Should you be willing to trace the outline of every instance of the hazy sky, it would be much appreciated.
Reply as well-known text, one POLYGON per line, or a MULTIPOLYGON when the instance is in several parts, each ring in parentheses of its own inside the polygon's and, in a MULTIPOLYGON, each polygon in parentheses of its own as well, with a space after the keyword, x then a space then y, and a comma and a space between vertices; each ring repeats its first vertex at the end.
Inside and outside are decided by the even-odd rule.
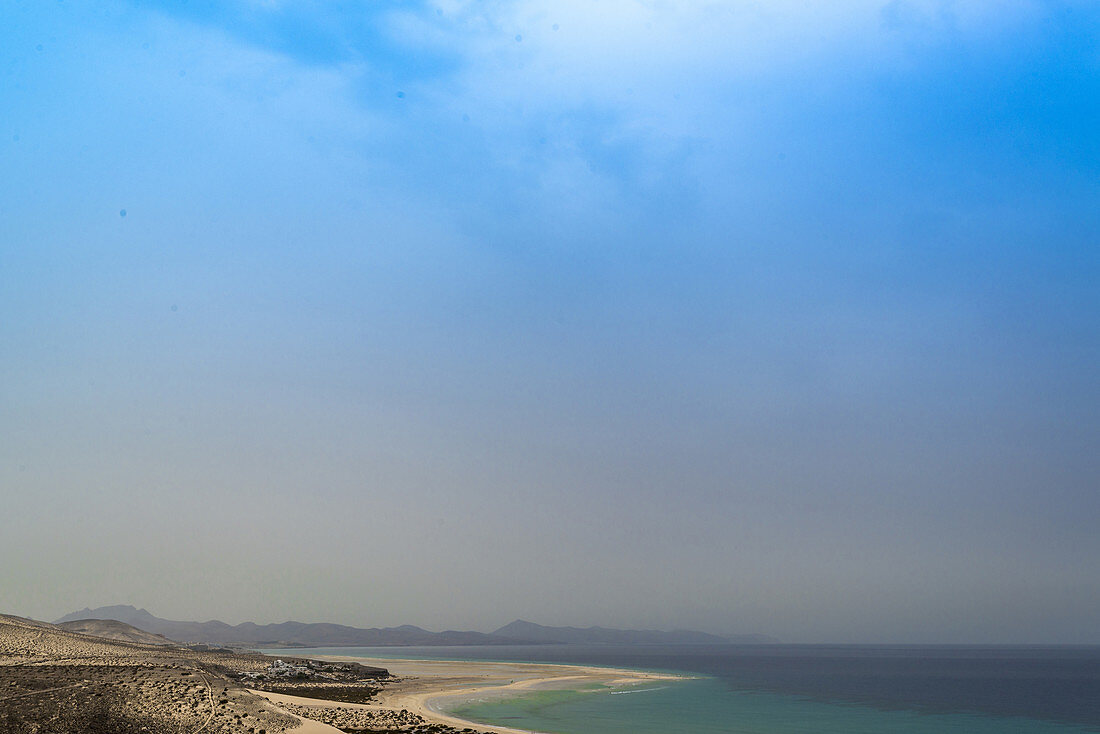
POLYGON ((231 0, 156 2, 2 0, 0 29, 0 611, 50 619, 87 605, 134 603, 167 618, 348 623, 490 630, 519 616, 539 622, 772 633, 788 641, 1100 641, 1100 6, 1093 0, 517 0, 406 2, 231 0))

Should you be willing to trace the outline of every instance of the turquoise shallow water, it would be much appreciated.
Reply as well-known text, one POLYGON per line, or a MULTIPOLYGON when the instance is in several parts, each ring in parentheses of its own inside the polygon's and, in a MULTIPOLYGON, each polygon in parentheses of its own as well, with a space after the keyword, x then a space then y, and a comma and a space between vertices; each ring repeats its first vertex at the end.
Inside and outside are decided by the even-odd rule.
POLYGON ((555 734, 1024 734, 1079 734, 1100 732, 1100 648, 829 646, 621 646, 497 646, 480 648, 323 648, 282 652, 298 655, 336 655, 461 660, 488 660, 573 663, 672 672, 696 677, 687 680, 655 682, 613 691, 597 685, 581 691, 537 691, 516 698, 484 697, 446 702, 444 709, 467 720, 555 734))
POLYGON ((882 710, 867 706, 819 701, 791 695, 731 691, 722 681, 710 678, 673 683, 652 688, 645 686, 632 693, 548 691, 503 701, 455 703, 445 708, 466 720, 558 734, 878 734, 1065 734, 1090 731, 1076 726, 1021 718, 968 714, 928 714, 902 710, 882 710))

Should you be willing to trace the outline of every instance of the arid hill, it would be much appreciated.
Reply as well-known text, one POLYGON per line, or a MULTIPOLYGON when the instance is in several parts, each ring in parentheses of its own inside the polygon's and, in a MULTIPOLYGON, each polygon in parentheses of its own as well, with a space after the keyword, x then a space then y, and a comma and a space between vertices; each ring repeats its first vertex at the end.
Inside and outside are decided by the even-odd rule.
POLYGON ((148 632, 116 620, 86 619, 60 623, 55 626, 65 630, 113 640, 151 645, 170 645, 175 643, 164 636, 148 632))

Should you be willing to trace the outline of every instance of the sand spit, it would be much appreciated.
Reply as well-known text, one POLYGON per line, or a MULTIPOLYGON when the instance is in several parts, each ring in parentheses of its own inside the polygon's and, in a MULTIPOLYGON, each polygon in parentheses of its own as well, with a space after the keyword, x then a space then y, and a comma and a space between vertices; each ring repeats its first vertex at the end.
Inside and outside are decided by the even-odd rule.
POLYGON ((581 689, 597 687, 623 688, 661 680, 683 679, 678 676, 623 669, 557 664, 469 661, 451 661, 374 659, 333 656, 324 659, 334 661, 359 661, 371 665, 385 665, 394 677, 377 695, 369 708, 382 708, 397 712, 407 712, 426 721, 457 728, 476 726, 479 730, 499 734, 533 734, 525 730, 471 723, 448 713, 449 707, 474 700, 521 695, 532 690, 581 689))

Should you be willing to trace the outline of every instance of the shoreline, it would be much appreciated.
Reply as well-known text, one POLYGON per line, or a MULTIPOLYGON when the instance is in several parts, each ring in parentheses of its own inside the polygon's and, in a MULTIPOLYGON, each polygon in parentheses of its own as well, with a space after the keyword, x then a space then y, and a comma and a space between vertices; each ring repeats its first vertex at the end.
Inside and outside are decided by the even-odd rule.
MULTIPOLYGON (((608 689, 624 688, 660 680, 687 680, 693 676, 627 669, 557 663, 532 663, 385 658, 333 655, 307 658, 335 662, 356 662, 387 667, 396 680, 382 689, 372 703, 356 704, 305 699, 292 701, 299 706, 338 706, 395 711, 405 710, 438 724, 460 728, 472 728, 495 734, 542 734, 535 731, 484 723, 461 718, 446 710, 448 704, 458 699, 476 697, 517 697, 536 690, 577 690, 591 686, 602 686, 608 689)), ((256 690, 257 695, 272 695, 256 690)))

